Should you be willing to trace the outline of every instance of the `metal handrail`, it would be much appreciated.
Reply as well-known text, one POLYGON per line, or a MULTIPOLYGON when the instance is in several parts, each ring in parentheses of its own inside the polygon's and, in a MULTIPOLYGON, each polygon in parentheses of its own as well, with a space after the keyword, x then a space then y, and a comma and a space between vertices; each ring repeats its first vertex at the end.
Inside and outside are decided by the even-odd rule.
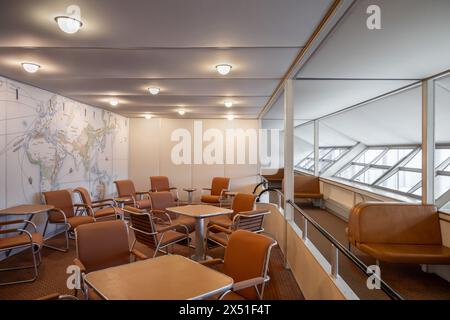
MULTIPOLYGON (((285 201, 289 204, 304 217, 305 221, 311 223, 327 240, 331 242, 332 246, 338 250, 343 254, 351 261, 361 270, 365 273, 369 272, 370 269, 357 257, 343 245, 327 231, 321 226, 310 216, 294 203, 292 200, 289 199, 285 201)), ((403 300, 405 299, 401 296, 380 278, 378 276, 373 270, 371 275, 376 277, 380 282, 380 287, 382 291, 388 295, 391 299, 398 300, 403 300)), ((332 267, 333 273, 336 277, 338 271, 337 264, 332 267)), ((336 259, 335 257, 334 262, 337 263, 336 259)))
POLYGON ((263 189, 258 195, 256 199, 256 202, 259 202, 260 198, 264 193, 269 192, 276 192, 278 196, 278 206, 280 209, 281 205, 281 198, 285 199, 284 198, 284 193, 280 191, 281 190, 275 188, 269 187, 270 188, 263 189))

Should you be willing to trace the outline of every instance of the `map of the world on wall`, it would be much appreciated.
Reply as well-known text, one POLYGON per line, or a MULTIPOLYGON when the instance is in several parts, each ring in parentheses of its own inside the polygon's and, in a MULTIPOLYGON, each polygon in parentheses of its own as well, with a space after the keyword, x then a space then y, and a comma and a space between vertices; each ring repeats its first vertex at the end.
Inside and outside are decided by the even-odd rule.
POLYGON ((0 208, 24 203, 39 202, 41 191, 73 188, 81 186, 89 190, 93 198, 101 198, 114 193, 113 180, 127 177, 128 169, 128 119, 105 110, 89 106, 49 92, 0 77, 0 208))

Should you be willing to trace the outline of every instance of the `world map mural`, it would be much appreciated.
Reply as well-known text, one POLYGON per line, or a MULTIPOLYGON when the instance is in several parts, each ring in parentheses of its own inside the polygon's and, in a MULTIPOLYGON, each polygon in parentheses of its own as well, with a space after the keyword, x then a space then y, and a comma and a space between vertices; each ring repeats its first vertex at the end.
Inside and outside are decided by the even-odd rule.
POLYGON ((40 201, 40 195, 42 191, 73 188, 81 186, 89 190, 94 199, 102 198, 116 192, 112 181, 128 177, 128 119, 105 110, 89 106, 43 90, 0 77, 0 208, 25 203, 35 203, 40 201))

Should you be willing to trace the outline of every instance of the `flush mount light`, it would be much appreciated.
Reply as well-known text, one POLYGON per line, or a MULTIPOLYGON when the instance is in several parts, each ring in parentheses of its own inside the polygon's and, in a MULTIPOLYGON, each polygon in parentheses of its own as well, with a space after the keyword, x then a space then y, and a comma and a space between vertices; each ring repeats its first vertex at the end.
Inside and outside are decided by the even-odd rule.
POLYGON ((71 34, 75 33, 82 27, 83 23, 79 20, 69 16, 59 16, 55 17, 55 19, 59 27, 62 31, 66 33, 71 34))
POLYGON ((33 73, 37 72, 40 68, 41 66, 37 64, 33 63, 22 63, 22 66, 25 71, 29 73, 33 73))
POLYGON ((228 120, 231 121, 236 117, 232 114, 228 114, 227 117, 228 120))
POLYGON ((179 109, 181 110, 178 110, 179 115, 183 116, 186 112, 184 109, 179 109))
POLYGON ((146 114, 145 113, 144 118, 148 120, 152 118, 152 115, 150 114, 146 114))
POLYGON ((160 88, 156 87, 149 87, 148 89, 149 93, 153 95, 157 95, 160 91, 160 88))
POLYGON ((116 106, 120 103, 119 102, 117 99, 113 98, 109 100, 109 102, 111 106, 116 106))
POLYGON ((222 75, 227 75, 231 70, 232 66, 228 64, 218 64, 220 65, 216 65, 216 70, 222 75))
POLYGON ((228 100, 224 102, 225 107, 229 108, 233 106, 233 102, 228 100))

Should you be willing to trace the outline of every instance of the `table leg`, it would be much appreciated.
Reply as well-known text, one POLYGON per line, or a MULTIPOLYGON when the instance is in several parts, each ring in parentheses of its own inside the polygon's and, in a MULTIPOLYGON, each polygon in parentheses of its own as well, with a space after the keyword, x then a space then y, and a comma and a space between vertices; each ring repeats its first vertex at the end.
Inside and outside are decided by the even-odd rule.
POLYGON ((188 204, 192 204, 192 192, 188 192, 188 204))
POLYGON ((201 261, 205 259, 205 249, 204 247, 205 243, 204 224, 204 219, 196 219, 196 223, 195 240, 195 255, 192 256, 192 259, 196 261, 201 261))

